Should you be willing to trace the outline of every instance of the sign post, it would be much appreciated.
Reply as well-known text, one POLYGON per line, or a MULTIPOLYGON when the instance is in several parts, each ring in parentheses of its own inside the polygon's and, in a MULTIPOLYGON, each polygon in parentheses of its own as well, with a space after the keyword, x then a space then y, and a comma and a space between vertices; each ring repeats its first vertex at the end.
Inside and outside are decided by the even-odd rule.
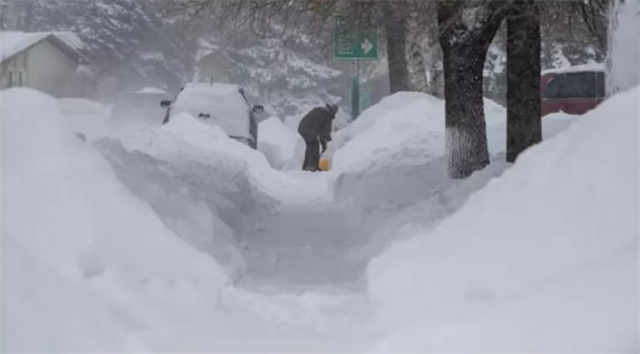
POLYGON ((333 56, 335 60, 346 60, 355 61, 356 66, 354 79, 352 85, 351 99, 352 113, 352 119, 356 119, 360 113, 360 89, 359 60, 377 60, 379 57, 379 35, 377 29, 363 29, 353 26, 348 23, 346 18, 338 18, 335 23, 334 42, 334 52, 333 56))

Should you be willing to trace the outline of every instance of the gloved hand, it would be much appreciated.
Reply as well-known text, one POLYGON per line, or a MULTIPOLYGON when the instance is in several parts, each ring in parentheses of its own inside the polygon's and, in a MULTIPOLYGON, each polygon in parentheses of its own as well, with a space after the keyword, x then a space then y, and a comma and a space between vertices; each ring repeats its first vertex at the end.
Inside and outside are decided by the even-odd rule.
POLYGON ((322 153, 324 153, 327 149, 327 141, 325 140, 320 140, 320 142, 322 149, 322 153))

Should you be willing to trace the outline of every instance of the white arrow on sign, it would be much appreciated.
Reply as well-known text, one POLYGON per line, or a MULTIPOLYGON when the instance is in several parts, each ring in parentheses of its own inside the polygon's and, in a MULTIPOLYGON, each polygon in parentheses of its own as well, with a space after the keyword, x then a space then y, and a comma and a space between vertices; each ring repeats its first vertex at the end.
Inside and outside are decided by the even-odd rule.
POLYGON ((362 50, 363 50, 365 55, 374 48, 374 45, 367 39, 365 39, 363 43, 361 45, 362 50))

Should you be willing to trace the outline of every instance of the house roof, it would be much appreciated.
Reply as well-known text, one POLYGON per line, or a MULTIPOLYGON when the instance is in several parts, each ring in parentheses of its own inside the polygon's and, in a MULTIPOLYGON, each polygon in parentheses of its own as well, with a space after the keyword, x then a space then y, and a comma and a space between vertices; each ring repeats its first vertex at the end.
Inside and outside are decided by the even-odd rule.
POLYGON ((83 48, 83 43, 73 32, 0 32, 0 62, 4 61, 26 50, 36 44, 44 40, 48 40, 58 48, 76 59, 82 59, 88 62, 89 61, 79 50, 83 48))

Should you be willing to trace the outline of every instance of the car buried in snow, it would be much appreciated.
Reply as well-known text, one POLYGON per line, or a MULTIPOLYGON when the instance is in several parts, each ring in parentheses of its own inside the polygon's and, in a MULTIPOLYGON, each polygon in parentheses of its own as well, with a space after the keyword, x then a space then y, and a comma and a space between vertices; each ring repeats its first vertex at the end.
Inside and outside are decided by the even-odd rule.
POLYGON ((542 102, 542 116, 553 113, 560 112, 576 115, 581 115, 593 109, 601 103, 605 98, 605 67, 601 64, 588 64, 568 68, 547 70, 542 73, 540 82, 541 86, 542 102))
POLYGON ((244 89, 236 85, 216 83, 212 84, 198 83, 191 83, 184 85, 172 100, 163 100, 160 105, 167 110, 162 124, 168 123, 172 118, 182 113, 187 113, 207 124, 218 126, 231 138, 238 140, 252 148, 257 150, 258 129, 256 117, 256 113, 262 113, 264 109, 261 105, 251 105, 246 96, 244 89))

